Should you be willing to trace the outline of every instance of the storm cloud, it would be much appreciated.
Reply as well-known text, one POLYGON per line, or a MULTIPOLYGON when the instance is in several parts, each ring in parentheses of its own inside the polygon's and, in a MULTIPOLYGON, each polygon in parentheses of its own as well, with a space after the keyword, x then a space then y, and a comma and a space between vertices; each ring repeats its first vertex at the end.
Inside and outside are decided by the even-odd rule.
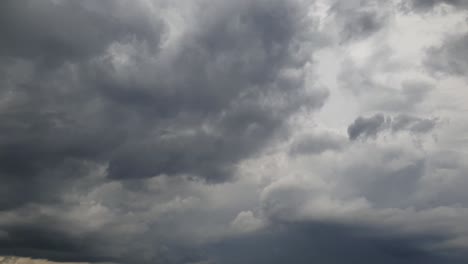
POLYGON ((468 240, 467 154, 466 83, 467 11, 465 1, 399 1, 289 0, 219 1, 199 0, 183 2, 161 0, 139 1, 108 0, 98 1, 30 0, 22 1, 0 1, 0 217, 0 257, 0 263, 99 263, 103 264, 274 263, 466 263, 468 240))
MULTIPOLYGON (((78 3, 64 2, 4 1, 2 9, 4 13, 1 33, 8 40, 2 44, 2 93, 5 99, 2 103, 2 149, 0 155, 4 184, 10 185, 11 194, 2 201, 12 204, 47 198, 35 193, 39 188, 15 197, 24 183, 34 181, 38 186, 50 180, 53 185, 59 185, 53 175, 75 179, 86 173, 87 164, 107 164, 108 178, 144 178, 165 174, 171 175, 188 174, 214 182, 228 180, 235 164, 261 148, 282 126, 289 116, 302 107, 313 109, 322 106, 327 92, 309 92, 304 89, 304 74, 302 69, 311 50, 303 40, 314 37, 303 30, 307 23, 305 15, 298 5, 291 3, 220 3, 202 11, 194 8, 186 19, 197 19, 196 23, 187 23, 186 33, 175 39, 168 23, 148 12, 143 3, 131 4, 124 2, 105 1, 98 3, 87 1, 78 3), (162 42, 177 41, 170 45, 162 42)), ((159 9, 163 3, 155 3, 154 8, 159 9)))

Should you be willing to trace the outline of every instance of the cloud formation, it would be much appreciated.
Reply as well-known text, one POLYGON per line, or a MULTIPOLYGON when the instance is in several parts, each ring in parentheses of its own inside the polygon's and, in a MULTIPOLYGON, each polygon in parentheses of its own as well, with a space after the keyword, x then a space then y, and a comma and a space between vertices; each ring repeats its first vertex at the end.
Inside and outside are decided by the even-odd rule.
POLYGON ((398 115, 394 117, 386 117, 382 114, 376 114, 369 117, 358 117, 348 128, 348 135, 351 140, 354 140, 360 138, 364 139, 369 138, 375 138, 381 132, 388 130, 394 133, 406 131, 413 133, 420 133, 422 134, 430 132, 436 125, 438 119, 428 118, 423 118, 407 115, 398 115))
POLYGON ((199 0, 184 2, 160 0, 120 1, 8 0, 0 2, 0 225, 0 256, 0 263, 130 263, 134 264, 295 263, 466 263, 468 243, 468 178, 466 84, 467 65, 465 59, 468 7, 464 1, 298 0, 211 1, 199 0))
MULTIPOLYGON (((313 109, 322 106, 327 92, 319 91, 308 92, 304 88, 304 65, 308 60, 308 53, 313 51, 303 39, 313 37, 303 29, 308 26, 305 15, 298 4, 277 2, 271 3, 256 2, 220 3, 203 10, 188 6, 187 21, 205 13, 195 22, 185 24, 184 32, 171 32, 169 22, 156 17, 141 3, 130 4, 118 1, 68 3, 64 1, 26 2, 7 1, 2 4, 5 13, 2 33, 7 39, 0 48, 4 58, 2 65, 2 93, 5 99, 2 103, 2 149, 0 156, 4 184, 9 186, 11 194, 4 198, 2 207, 17 206, 32 200, 50 198, 37 193, 41 188, 28 191, 29 195, 18 194, 26 181, 36 181, 38 186, 47 182, 47 188, 54 188, 64 176, 72 180, 82 176, 91 164, 107 165, 107 178, 118 179, 146 178, 164 174, 171 175, 186 174, 216 182, 228 180, 236 163, 258 150, 279 130, 290 115, 302 107, 313 109), (15 29, 8 27, 19 24, 15 29)), ((155 2, 152 8, 161 9, 163 4, 155 2)))

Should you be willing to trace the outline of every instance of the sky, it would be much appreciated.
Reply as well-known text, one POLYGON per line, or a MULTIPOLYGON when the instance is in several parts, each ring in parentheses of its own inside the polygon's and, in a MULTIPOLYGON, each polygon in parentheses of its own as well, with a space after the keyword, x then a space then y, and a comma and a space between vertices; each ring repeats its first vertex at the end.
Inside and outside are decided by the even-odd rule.
POLYGON ((39 0, 2 0, 0 4, 0 251, 0 263, 11 264, 83 263, 112 264, 235 264, 318 263, 323 264, 374 263, 448 264, 468 263, 468 28, 468 0, 200 0, 182 1, 160 0, 39 0))

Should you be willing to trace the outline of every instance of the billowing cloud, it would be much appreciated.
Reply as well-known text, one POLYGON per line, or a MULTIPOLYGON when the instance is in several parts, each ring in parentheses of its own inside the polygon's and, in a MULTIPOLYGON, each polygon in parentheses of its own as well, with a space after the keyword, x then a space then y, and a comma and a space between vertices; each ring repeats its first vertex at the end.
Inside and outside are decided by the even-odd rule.
POLYGON ((464 1, 298 0, 211 1, 201 0, 182 2, 159 0, 118 1, 8 0, 0 2, 0 225, 0 257, 0 263, 120 263, 145 264, 286 263, 466 263, 468 243, 468 189, 466 99, 466 5, 464 1))
POLYGON ((156 16, 151 12, 158 12, 162 15, 177 7, 164 7, 163 3, 146 4, 142 2, 133 4, 117 1, 68 3, 63 1, 42 3, 5 1, 2 10, 8 13, 2 27, 2 33, 7 39, 0 48, 4 58, 2 65, 2 137, 0 159, 4 165, 1 169, 3 184, 9 186, 2 207, 18 206, 32 200, 54 199, 55 190, 46 195, 38 194, 41 185, 60 188, 62 181, 74 180, 88 173, 89 166, 107 165, 108 178, 123 179, 146 178, 163 174, 172 175, 187 174, 215 182, 229 179, 235 164, 261 148, 283 125, 290 115, 302 107, 313 109, 321 106, 326 98, 326 91, 305 91, 305 73, 303 68, 318 41, 306 39, 321 37, 304 29, 308 26, 306 14, 299 4, 278 2, 270 3, 259 2, 219 3, 201 11, 202 1, 193 7, 188 4, 183 28, 171 28, 173 21, 156 16), (23 196, 25 182, 35 182, 35 187, 23 196))

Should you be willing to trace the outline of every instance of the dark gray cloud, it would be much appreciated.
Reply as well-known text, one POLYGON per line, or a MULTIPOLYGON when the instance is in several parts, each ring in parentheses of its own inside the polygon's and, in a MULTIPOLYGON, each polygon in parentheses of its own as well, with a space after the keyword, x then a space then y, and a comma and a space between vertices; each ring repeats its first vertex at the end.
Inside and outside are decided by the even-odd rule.
POLYGON ((306 263, 317 262, 327 264, 335 264, 355 262, 368 263, 463 263, 463 259, 450 255, 438 254, 423 248, 422 245, 429 245, 437 239, 436 235, 398 237, 390 235, 383 237, 376 235, 375 230, 362 227, 310 221, 293 224, 289 223, 272 230, 221 242, 212 246, 209 251, 214 257, 213 263, 227 263, 231 264, 244 263, 306 263))
POLYGON ((123 41, 129 38, 145 39, 157 45, 163 31, 163 24, 157 20, 144 15, 145 11, 140 4, 129 5, 122 1, 102 1, 95 3, 86 0, 78 2, 54 1, 15 1, 7 0, 1 2, 1 22, 0 31, 4 40, 0 46, 0 53, 2 57, 33 59, 42 63, 60 65, 63 61, 76 60, 84 60, 103 51, 113 41, 123 41))
MULTIPOLYGON (((129 180, 124 186, 129 188, 140 179, 161 175, 184 175, 210 182, 221 182, 230 180, 236 164, 256 153, 276 135, 288 132, 285 123, 292 114, 301 109, 312 110, 321 107, 327 96, 327 91, 305 87, 305 66, 316 47, 323 45, 322 37, 313 31, 314 24, 307 17, 307 7, 298 2, 268 1, 224 1, 210 4, 200 1, 180 6, 158 1, 151 3, 119 1, 21 1, 3 1, 0 5, 0 59, 0 212, 13 212, 34 205, 51 205, 65 212, 73 206, 63 197, 75 190, 89 191, 92 185, 108 181, 129 180), (185 21, 177 27, 167 14, 178 8, 185 21), (96 182, 88 178, 100 168, 105 168, 105 178, 96 182)), ((55 213, 38 228, 30 222, 17 226, 0 223, 0 229, 7 235, 0 238, 1 253, 50 258, 60 260, 123 260, 133 263, 152 261, 167 263, 187 263, 181 256, 175 260, 161 260, 162 256, 184 254, 162 253, 148 260, 139 255, 141 242, 127 253, 113 254, 119 247, 117 242, 104 247, 106 239, 115 239, 99 232, 74 234, 65 228, 57 230, 53 227, 62 216, 55 213)))
POLYGON ((112 263, 154 263, 155 260, 159 263, 186 263, 200 259, 201 253, 197 249, 174 244, 169 241, 164 241, 164 244, 160 244, 154 240, 150 241, 145 239, 144 243, 151 243, 157 246, 150 245, 146 248, 140 244, 142 241, 133 241, 137 246, 129 241, 125 241, 126 245, 124 246, 117 241, 112 241, 116 237, 111 238, 99 233, 95 233, 81 234, 77 237, 61 228, 54 227, 53 224, 62 225, 65 223, 56 222, 56 219, 42 219, 42 223, 25 225, 19 224, 8 227, 11 238, 0 240, 0 254, 9 256, 13 255, 18 256, 29 257, 37 259, 46 259, 61 262, 112 263), (150 254, 150 257, 144 256, 150 254))
POLYGON ((96 5, 89 1, 83 1, 79 3, 62 1, 55 2, 49 1, 38 2, 34 1, 2 1, 0 34, 4 40, 0 47, 1 64, 0 69, 1 95, 5 99, 1 104, 1 121, 0 158, 2 166, 0 170, 2 184, 7 190, 1 204, 1 209, 17 206, 32 200, 39 202, 56 198, 55 194, 60 191, 62 185, 86 174, 87 162, 103 162, 106 154, 124 139, 126 132, 114 125, 117 118, 127 119, 110 108, 113 106, 97 103, 103 100, 89 87, 84 83, 80 68, 85 67, 86 61, 103 53, 112 43, 133 38, 151 42, 158 47, 163 26, 158 20, 152 21, 146 16, 138 14, 144 9, 138 9, 138 5, 127 6, 122 2, 103 1, 96 5), (43 187, 50 190, 45 193, 43 187), (120 16, 126 12, 127 16, 120 16))
POLYGON ((10 239, 0 241, 0 254, 5 255, 10 255, 25 256, 37 258, 53 259, 57 261, 88 261, 92 262, 107 261, 111 259, 107 257, 100 257, 94 252, 91 244, 85 239, 78 240, 62 232, 57 231, 52 228, 44 227, 40 228, 32 226, 10 226, 9 228, 10 239))
POLYGON ((305 14, 299 5, 279 2, 219 3, 203 11, 195 9, 188 19, 197 20, 195 24, 187 24, 187 33, 183 35, 174 50, 169 51, 158 48, 169 29, 160 19, 154 17, 139 4, 131 5, 122 1, 84 2, 65 2, 3 1, 1 10, 4 14, 0 32, 4 37, 0 51, 4 59, 1 67, 2 94, 5 99, 1 106, 2 132, 0 157, 2 182, 11 187, 2 207, 14 206, 40 197, 44 199, 54 194, 42 196, 39 186, 46 182, 60 188, 63 177, 77 178, 86 173, 86 163, 108 164, 108 177, 117 179, 150 177, 162 174, 189 174, 212 181, 222 181, 229 178, 234 165, 259 149, 279 130, 290 114, 303 107, 314 109, 321 106, 326 96, 325 92, 307 93, 304 89, 302 67, 307 60, 304 40, 310 37, 305 29, 305 14), (36 182, 27 195, 18 194, 25 182, 36 182))
MULTIPOLYGON (((168 246, 164 251, 164 255, 157 260, 160 263, 227 263, 231 264, 250 263, 282 263, 290 261, 296 263, 309 263, 314 260, 326 264, 333 264, 346 263, 350 261, 362 261, 372 263, 455 263, 464 263, 463 253, 451 252, 440 253, 428 249, 437 241, 444 238, 440 235, 428 233, 424 235, 395 235, 390 232, 357 225, 349 225, 316 221, 302 221, 297 223, 278 222, 268 229, 215 242, 204 245, 200 248, 186 247, 173 248, 168 246)), ((94 262, 112 262, 107 258, 83 258, 83 255, 76 254, 71 256, 55 256, 55 259, 63 261, 85 259, 94 262)), ((49 252, 45 253, 29 250, 28 255, 39 258, 53 255, 49 252)), ((141 262, 133 258, 123 259, 124 263, 154 263, 152 262, 141 262)), ((26 238, 20 243, 31 246, 31 240, 26 238)), ((75 250, 77 245, 59 245, 60 248, 68 247, 75 250)), ((44 247, 51 243, 51 239, 46 239, 44 247)), ((38 236, 37 230, 31 233, 38 236)), ((78 252, 82 253, 83 246, 78 252)))
POLYGON ((380 114, 375 115, 370 117, 358 117, 348 128, 348 133, 350 140, 354 140, 360 137, 366 138, 371 137, 376 137, 379 132, 383 130, 387 127, 388 119, 386 119, 384 115, 380 114))
MULTIPOLYGON (((392 48, 384 46, 359 70, 357 65, 349 65, 339 77, 357 93, 367 95, 374 116, 359 116, 348 128, 349 140, 363 139, 363 144, 351 144, 345 136, 308 129, 305 135, 292 130, 303 125, 295 122, 322 122, 314 116, 332 94, 322 88, 314 71, 315 52, 328 44, 345 52, 358 41, 374 36, 381 38, 393 14, 393 5, 381 0, 329 1, 328 28, 315 16, 315 2, 268 0, 213 1, 199 0, 180 2, 162 0, 140 1, 109 0, 97 1, 32 0, 20 1, 7 0, 0 3, 0 153, 0 254, 71 261, 148 264, 153 263, 325 263, 365 262, 374 263, 462 263, 457 258, 438 248, 445 241, 462 244, 467 233, 462 224, 456 236, 452 228, 440 232, 447 222, 447 216, 455 215, 452 226, 458 226, 467 216, 452 204, 466 205, 464 155, 461 151, 442 150, 432 157, 405 145, 400 152, 383 148, 378 138, 381 133, 407 133, 418 139, 436 128, 438 120, 419 117, 417 105, 421 104, 433 88, 429 82, 401 81, 401 90, 379 85, 374 73, 391 69, 392 48), (362 220, 362 227, 349 219, 362 220), (325 219, 322 223, 303 219, 325 219), (444 184, 431 180, 440 177, 444 184)), ((467 73, 463 58, 464 38, 434 49, 434 69, 459 75, 467 73)), ((413 1, 413 8, 434 7, 436 2, 413 1)), ((346 105, 332 111, 338 114, 349 109, 346 105)), ((461 7, 461 2, 443 1, 461 7)))
POLYGON ((388 130, 394 133, 405 131, 417 134, 422 134, 427 133, 433 130, 437 123, 437 119, 422 118, 404 114, 401 114, 394 117, 386 117, 382 114, 376 114, 369 117, 358 117, 348 128, 348 135, 351 140, 354 140, 360 138, 364 139, 377 137, 380 132, 388 130))

